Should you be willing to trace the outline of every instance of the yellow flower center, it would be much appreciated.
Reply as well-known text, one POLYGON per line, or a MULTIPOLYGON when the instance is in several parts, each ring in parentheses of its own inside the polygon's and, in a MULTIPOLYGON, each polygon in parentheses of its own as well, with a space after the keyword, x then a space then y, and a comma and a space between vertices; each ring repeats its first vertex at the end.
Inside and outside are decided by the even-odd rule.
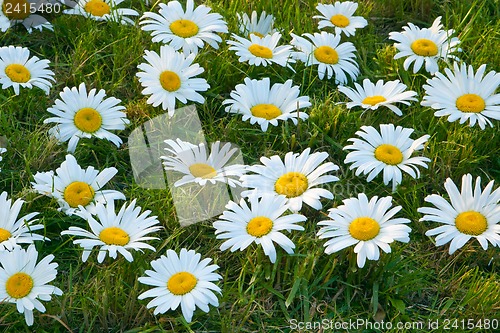
POLYGON ((128 234, 122 229, 118 227, 107 227, 101 231, 99 235, 99 239, 103 242, 108 245, 116 245, 123 246, 127 244, 128 244, 130 239, 128 234))
POLYGON ((32 289, 34 284, 31 276, 25 273, 20 272, 14 274, 8 278, 5 285, 7 294, 11 297, 18 299, 23 298, 29 294, 32 289))
POLYGON ((2 8, 3 12, 7 18, 14 20, 23 20, 30 15, 30 3, 26 0, 4 0, 2 8))
POLYGON ((272 104, 257 104, 250 109, 253 116, 270 120, 275 118, 282 114, 282 112, 279 108, 272 104))
POLYGON ((264 36, 264 35, 258 32, 250 32, 249 35, 249 39, 252 34, 257 36, 261 38, 265 37, 264 36))
POLYGON ((302 195, 308 188, 308 181, 307 177, 303 174, 298 172, 289 172, 279 177, 275 184, 275 190, 279 195, 284 195, 288 198, 296 197, 302 195))
POLYGON ((100 113, 96 110, 92 108, 83 108, 75 113, 74 119, 74 123, 77 128, 82 131, 88 133, 93 133, 100 129, 102 122, 102 117, 100 113))
POLYGON ((389 144, 382 144, 375 149, 375 158, 380 161, 386 164, 391 165, 396 165, 402 162, 403 160, 403 155, 400 149, 393 145, 389 144))
POLYGON ((247 233, 252 236, 257 237, 261 237, 266 235, 269 234, 272 229, 273 225, 273 221, 270 219, 266 217, 262 216, 258 216, 251 219, 248 223, 246 229, 247 233))
POLYGON ((11 233, 7 230, 2 228, 0 228, 0 243, 10 238, 11 237, 11 233))
POLYGON ((257 57, 269 59, 273 57, 273 53, 271 49, 261 45, 256 44, 252 44, 248 49, 253 55, 257 57))
POLYGON ((463 112, 473 113, 477 113, 481 112, 485 109, 486 105, 484 99, 478 95, 476 94, 465 94, 456 99, 456 108, 463 112))
POLYGON ((330 22, 334 25, 338 27, 343 28, 349 25, 350 22, 349 19, 345 16, 341 14, 338 14, 331 17, 330 22))
POLYGON ((415 54, 422 56, 433 56, 437 55, 438 51, 438 48, 436 44, 432 41, 428 39, 422 38, 423 39, 418 39, 414 41, 411 45, 411 48, 415 54))
POLYGON ((198 177, 206 179, 214 178, 217 174, 216 170, 211 166, 207 164, 203 163, 196 163, 189 166, 189 170, 194 177, 198 177))
POLYGON ((487 229, 488 225, 486 218, 482 214, 475 211, 466 211, 468 212, 463 212, 458 215, 455 219, 455 226, 461 233, 469 235, 476 236, 481 235, 487 229))
POLYGON ((181 86, 181 81, 179 76, 175 72, 166 70, 168 71, 163 71, 160 75, 160 83, 163 88, 164 89, 170 92, 177 91, 181 86))
POLYGON ((171 276, 167 283, 167 287, 170 292, 175 295, 180 296, 184 295, 188 293, 194 289, 197 284, 197 278, 192 274, 188 272, 180 272, 171 276))
POLYGON ((364 104, 372 105, 373 106, 383 102, 387 100, 386 99, 384 96, 378 95, 373 95, 375 96, 370 96, 365 98, 362 102, 364 104))
POLYGON ((170 24, 170 30, 176 35, 183 38, 188 38, 194 36, 198 33, 199 29, 198 25, 193 22, 194 21, 184 19, 180 19, 175 21, 170 24))
POLYGON ((91 0, 84 5, 84 10, 94 16, 102 17, 103 16, 107 14, 110 14, 111 10, 109 5, 105 2, 102 0, 91 0))
POLYGON ((94 197, 95 192, 93 188, 88 184, 84 182, 79 181, 75 181, 70 184, 65 188, 64 193, 64 199, 68 204, 71 208, 77 208, 79 205, 86 206, 91 202, 94 197))
POLYGON ((328 46, 321 46, 317 48, 316 48, 314 52, 314 55, 316 59, 320 62, 328 64, 337 64, 339 60, 338 54, 336 50, 328 46))
POLYGON ((11 80, 12 81, 18 83, 25 83, 29 81, 31 77, 31 74, 29 70, 24 66, 20 64, 11 64, 5 67, 5 73, 11 80))
POLYGON ((378 235, 380 230, 380 226, 377 221, 371 218, 367 217, 360 217, 355 219, 350 223, 349 228, 349 232, 353 238, 363 241, 370 240, 374 238, 378 235))

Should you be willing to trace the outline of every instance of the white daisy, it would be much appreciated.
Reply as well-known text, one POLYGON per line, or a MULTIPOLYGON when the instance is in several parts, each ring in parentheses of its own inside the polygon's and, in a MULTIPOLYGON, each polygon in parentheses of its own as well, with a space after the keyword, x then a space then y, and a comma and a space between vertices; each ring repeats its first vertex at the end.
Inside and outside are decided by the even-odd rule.
POLYGON ((32 220, 39 212, 32 212, 18 219, 18 216, 24 202, 23 200, 17 199, 13 205, 11 199, 7 199, 8 193, 3 191, 0 195, 0 252, 7 250, 11 251, 13 248, 21 246, 19 244, 26 243, 31 244, 36 240, 44 241, 49 239, 41 235, 33 233, 34 230, 44 229, 44 225, 40 224, 33 224, 38 220, 32 220))
POLYGON ((205 98, 197 92, 202 91, 206 91, 211 87, 204 78, 193 78, 205 71, 198 63, 193 63, 196 54, 191 54, 186 57, 184 54, 177 52, 171 47, 167 45, 163 45, 160 49, 160 55, 153 51, 145 51, 144 59, 149 63, 139 63, 138 68, 143 71, 136 74, 144 88, 141 93, 145 95, 152 95, 148 98, 147 103, 151 104, 155 107, 161 104, 163 110, 168 110, 168 114, 172 117, 175 111, 176 99, 185 105, 188 100, 204 104, 205 98))
POLYGON ((458 58, 450 53, 461 51, 457 46, 460 42, 457 37, 450 38, 454 31, 453 29, 446 30, 442 30, 441 17, 437 17, 430 28, 420 28, 410 23, 403 28, 404 32, 391 32, 388 37, 397 42, 394 45, 399 51, 393 59, 397 59, 407 57, 404 62, 404 69, 407 70, 414 61, 413 73, 417 73, 425 62, 425 70, 432 74, 439 70, 438 61, 440 59, 447 61, 448 58, 458 60, 458 58))
POLYGON ((460 66, 454 62, 454 70, 445 69, 446 76, 438 71, 433 78, 427 80, 427 84, 423 86, 426 93, 420 105, 431 107, 437 111, 433 114, 436 116, 449 116, 447 121, 452 122, 460 119, 460 125, 469 120, 470 126, 474 126, 477 122, 481 129, 485 129, 486 124, 494 127, 489 118, 500 120, 500 94, 494 94, 500 85, 500 74, 490 70, 485 77, 486 64, 480 66, 475 74, 472 66, 467 66, 464 62, 460 66))
POLYGON ((125 200, 125 196, 121 192, 113 190, 101 190, 111 179, 117 173, 117 169, 113 167, 107 168, 101 171, 96 170, 91 165, 85 169, 81 168, 74 157, 68 154, 64 162, 56 170, 55 174, 52 172, 37 173, 34 177, 35 181, 31 184, 37 192, 55 198, 58 202, 62 211, 68 215, 72 215, 82 206, 91 213, 95 213, 95 203, 104 203, 116 200, 125 200))
POLYGON ((271 35, 278 31, 275 30, 277 29, 273 29, 274 18, 272 14, 267 15, 265 11, 261 12, 260 18, 256 11, 252 11, 251 18, 245 12, 241 15, 237 12, 237 16, 239 24, 239 30, 241 34, 248 37, 252 34, 262 38, 267 35, 271 35))
POLYGON ((242 186, 238 178, 245 173, 245 166, 238 164, 231 164, 231 160, 237 155, 238 148, 232 147, 229 142, 220 147, 221 142, 219 141, 212 143, 209 155, 204 142, 197 146, 179 139, 175 140, 164 140, 168 147, 164 149, 169 153, 168 156, 161 156, 165 171, 175 171, 184 174, 182 178, 175 182, 174 186, 180 186, 190 183, 197 183, 203 187, 207 182, 214 184, 217 182, 228 183, 231 187, 242 186))
POLYGON ((36 56, 30 57, 30 52, 28 48, 20 47, 15 47, 11 45, 9 46, 0 47, 0 84, 2 84, 2 89, 7 89, 13 87, 15 94, 18 95, 21 87, 30 89, 34 86, 38 87, 44 91, 47 96, 52 85, 51 81, 55 81, 53 77, 54 73, 49 68, 49 60, 44 59, 40 59, 36 56))
POLYGON ((228 33, 227 25, 220 14, 216 13, 210 13, 211 8, 201 5, 194 8, 194 0, 187 0, 186 11, 184 11, 181 4, 177 1, 171 1, 167 4, 159 3, 160 10, 158 14, 150 12, 146 12, 141 19, 142 30, 151 32, 153 42, 160 42, 168 44, 176 50, 182 49, 185 55, 192 53, 197 54, 199 49, 204 47, 205 42, 215 49, 218 49, 218 44, 223 40, 216 33, 228 33))
POLYGON ((410 101, 416 101, 417 99, 413 97, 418 94, 414 91, 405 91, 407 86, 398 80, 391 81, 384 83, 383 80, 378 80, 375 85, 368 79, 363 79, 363 86, 357 83, 354 83, 356 89, 339 85, 338 90, 347 96, 352 101, 347 103, 347 108, 352 108, 356 106, 360 106, 365 109, 376 110, 380 106, 385 106, 395 113, 396 115, 401 116, 403 112, 393 103, 402 103, 406 105, 410 105, 410 101))
POLYGON ((18 24, 22 24, 30 34, 35 29, 42 30, 43 28, 53 30, 52 24, 44 17, 35 13, 34 9, 38 7, 40 1, 34 0, 0 0, 0 31, 5 32, 12 26, 18 24))
POLYGON ((110 258, 116 259, 118 252, 122 254, 128 262, 133 262, 133 257, 129 250, 133 250, 143 252, 142 249, 148 249, 156 252, 154 247, 144 242, 158 238, 145 235, 161 230, 161 226, 156 225, 160 223, 155 216, 147 216, 152 212, 148 210, 141 213, 141 207, 137 206, 135 198, 129 205, 125 203, 116 215, 114 201, 110 201, 105 204, 100 203, 96 204, 96 216, 99 220, 98 222, 87 210, 79 210, 75 214, 85 219, 89 223, 90 231, 77 227, 72 227, 60 233, 64 235, 81 236, 83 239, 74 240, 73 243, 81 246, 84 250, 82 254, 82 261, 86 262, 93 248, 98 246, 99 252, 97 259, 101 264, 109 251, 110 258))
POLYGON ((33 310, 36 309, 42 313, 46 311, 44 306, 39 300, 47 301, 51 301, 51 295, 62 295, 62 291, 59 288, 46 284, 56 278, 58 264, 51 262, 54 258, 52 254, 45 257, 37 263, 38 253, 33 245, 30 245, 27 250, 17 247, 10 251, 6 251, 0 252, 0 297, 1 303, 15 303, 19 313, 24 313, 26 322, 30 326, 34 324, 33 310))
POLYGON ((383 197, 379 199, 376 195, 369 200, 364 193, 360 193, 357 198, 351 198, 343 200, 344 204, 329 210, 329 220, 319 222, 318 225, 323 225, 318 233, 319 239, 328 239, 325 243, 325 253, 330 254, 356 244, 354 248, 354 253, 357 253, 357 265, 361 268, 365 266, 366 259, 373 260, 378 260, 380 255, 379 248, 386 253, 392 252, 389 244, 396 240, 405 243, 409 242, 409 235, 411 228, 406 225, 411 220, 404 218, 393 218, 403 207, 397 206, 390 209, 392 205, 392 197, 383 197))
POLYGON ((392 190, 395 191, 397 186, 402 182, 402 170, 414 178, 420 178, 420 173, 417 166, 427 168, 426 162, 430 162, 430 159, 423 157, 411 157, 414 151, 424 150, 424 145, 430 136, 425 135, 415 140, 409 138, 414 130, 412 129, 399 126, 395 128, 393 124, 380 124, 380 134, 374 127, 368 126, 362 126, 360 131, 355 133, 363 139, 352 138, 347 140, 353 143, 343 148, 346 150, 354 150, 346 156, 344 163, 353 163, 349 169, 356 169, 355 175, 368 174, 367 181, 370 182, 383 170, 383 182, 387 186, 392 179, 392 190))
POLYGON ((138 12, 132 9, 126 8, 117 8, 124 0, 79 0, 77 4, 73 8, 64 10, 62 13, 76 15, 81 15, 97 21, 108 21, 117 22, 121 24, 126 24, 133 25, 134 21, 127 16, 139 16, 138 12))
POLYGON ((317 33, 313 35, 308 33, 304 34, 309 40, 291 33, 292 38, 291 44, 300 51, 293 54, 295 58, 305 63, 306 66, 318 65, 318 74, 320 79, 324 78, 326 73, 326 78, 329 79, 335 74, 335 83, 346 84, 348 80, 347 75, 354 81, 359 73, 358 65, 355 60, 355 48, 353 44, 349 42, 340 43, 340 35, 336 35, 322 31, 321 34, 317 33))
POLYGON ((337 1, 333 4, 319 4, 315 7, 322 15, 312 17, 321 19, 318 24, 318 29, 322 29, 326 27, 331 27, 335 28, 335 34, 339 35, 343 33, 348 37, 351 35, 355 36, 355 30, 367 26, 367 20, 361 16, 352 16, 358 7, 358 3, 349 1, 341 2, 337 1))
POLYGON ((78 88, 74 87, 71 88, 65 87, 53 106, 46 110, 56 116, 44 120, 44 123, 57 123, 54 127, 49 130, 49 133, 61 142, 68 141, 68 152, 74 152, 78 143, 81 138, 88 138, 95 137, 108 140, 119 147, 122 142, 122 139, 108 130, 121 130, 125 129, 125 125, 130 123, 123 111, 126 107, 118 105, 122 100, 111 97, 105 98, 106 94, 102 88, 96 95, 96 89, 92 89, 87 93, 85 84, 81 83, 78 88))
POLYGON ((280 231, 287 230, 299 230, 303 232, 304 228, 296 223, 303 222, 307 220, 305 216, 298 214, 282 215, 289 209, 288 200, 284 195, 276 195, 272 193, 265 193, 259 201, 257 196, 249 196, 250 207, 243 198, 238 205, 236 202, 230 201, 226 206, 226 210, 213 225, 216 230, 215 232, 217 239, 228 239, 219 247, 223 251, 231 248, 231 252, 238 250, 242 251, 253 243, 261 245, 265 254, 269 257, 273 264, 276 260, 276 250, 273 243, 274 241, 289 254, 292 254, 295 247, 294 243, 280 231))
POLYGON ((435 239, 436 246, 441 246, 451 241, 448 253, 452 254, 472 238, 478 239, 477 240, 485 251, 488 247, 488 241, 494 246, 500 246, 500 187, 492 192, 494 181, 490 181, 484 190, 481 190, 480 177, 477 177, 475 185, 473 190, 472 183, 472 175, 468 174, 462 176, 462 183, 460 193, 454 182, 449 178, 446 180, 444 185, 449 197, 449 202, 441 196, 433 194, 426 197, 425 201, 432 204, 437 208, 423 207, 418 209, 418 213, 427 214, 419 221, 432 221, 444 224, 436 228, 427 231, 424 235, 433 236, 438 235, 435 239))
POLYGON ((293 80, 288 80, 283 84, 277 83, 271 86, 269 77, 261 80, 252 80, 249 78, 244 78, 244 84, 238 84, 230 94, 232 99, 228 99, 222 102, 228 105, 225 109, 226 112, 244 115, 242 121, 250 120, 251 125, 257 123, 261 126, 262 131, 267 131, 269 124, 277 127, 279 119, 285 121, 289 119, 297 126, 298 119, 304 120, 309 117, 307 113, 297 111, 300 109, 312 106, 308 96, 299 96, 300 93, 299 86, 292 86, 293 80))
POLYGON ((221 289, 212 282, 219 281, 222 277, 214 271, 220 267, 217 265, 208 265, 213 259, 207 258, 200 261, 201 255, 193 250, 189 250, 182 248, 179 256, 172 250, 167 250, 166 256, 163 255, 158 259, 151 262, 152 270, 145 270, 146 276, 138 278, 138 282, 155 287, 138 296, 138 299, 153 298, 147 305, 147 309, 155 307, 154 313, 155 315, 164 313, 169 310, 176 310, 180 303, 183 316, 187 322, 191 322, 196 306, 206 313, 209 311, 209 304, 218 307, 219 303, 215 293, 221 294, 221 289))
POLYGON ((249 39, 233 34, 231 35, 235 40, 229 40, 225 42, 230 45, 229 49, 236 51, 236 55, 239 56, 239 62, 247 62, 251 65, 267 67, 266 66, 275 63, 283 67, 287 66, 291 69, 290 64, 296 61, 291 57, 292 46, 288 45, 277 46, 281 37, 280 32, 274 32, 273 34, 264 36, 262 38, 254 34, 250 34, 249 39))
POLYGON ((277 154, 268 158, 262 156, 260 160, 263 165, 256 165, 250 166, 246 169, 256 174, 243 175, 241 178, 243 187, 247 187, 255 190, 243 191, 242 196, 256 195, 261 197, 267 193, 286 196, 291 211, 296 212, 300 211, 303 203, 308 205, 317 210, 323 208, 319 198, 333 199, 333 194, 329 191, 325 189, 316 187, 319 185, 339 180, 337 177, 330 175, 324 175, 325 173, 338 170, 338 166, 331 162, 321 163, 327 159, 329 155, 325 152, 318 152, 310 154, 310 148, 306 148, 301 154, 289 152, 284 156, 284 162, 277 154))

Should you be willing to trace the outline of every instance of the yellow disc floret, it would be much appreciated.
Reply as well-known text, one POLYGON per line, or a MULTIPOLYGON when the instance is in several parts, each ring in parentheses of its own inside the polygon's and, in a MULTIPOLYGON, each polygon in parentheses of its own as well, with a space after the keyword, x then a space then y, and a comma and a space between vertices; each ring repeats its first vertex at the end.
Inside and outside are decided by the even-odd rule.
POLYGON ((314 51, 314 55, 316 59, 320 62, 328 64, 337 64, 339 60, 338 54, 336 50, 328 46, 320 46, 314 51))
POLYGON ((411 49, 412 49, 414 53, 420 56, 434 56, 438 54, 438 48, 436 44, 432 41, 428 39, 422 38, 423 39, 418 39, 414 41, 411 45, 411 49))
POLYGON ((180 272, 171 276, 167 283, 167 287, 170 292, 175 295, 180 296, 184 295, 190 292, 194 289, 197 284, 197 279, 192 273, 186 272, 180 272))
POLYGON ((487 229, 488 225, 487 221, 484 215, 478 212, 474 211, 467 211, 459 214, 455 219, 455 226, 461 233, 469 235, 476 236, 481 235, 487 229))
POLYGON ((303 174, 299 172, 289 172, 279 177, 275 184, 275 190, 279 195, 284 195, 288 198, 296 197, 302 195, 308 188, 308 181, 307 177, 303 174))
POLYGON ((74 119, 74 123, 77 128, 82 131, 88 133, 93 133, 100 129, 102 124, 102 117, 100 113, 96 110, 90 107, 86 107, 79 110, 75 113, 74 119))
POLYGON ((130 239, 130 238, 127 232, 126 232, 122 229, 118 227, 107 227, 102 230, 99 235, 99 239, 103 242, 108 245, 114 245, 123 246, 129 243, 130 239))
POLYGON ((258 216, 251 219, 248 223, 246 229, 248 234, 255 237, 261 237, 267 235, 272 229, 273 225, 273 221, 270 219, 266 217, 262 216, 258 216))
POLYGON ((257 44, 251 44, 248 49, 254 56, 262 58, 270 59, 273 57, 273 53, 271 49, 267 47, 257 44))
POLYGON ((24 65, 18 64, 11 64, 5 67, 5 73, 11 80, 12 81, 18 83, 25 83, 29 81, 31 77, 31 73, 30 72, 24 65))
POLYGON ((160 83, 163 89, 168 90, 166 91, 172 92, 177 91, 181 86, 181 80, 178 74, 172 71, 163 71, 160 75, 160 83))
POLYGON ((195 177, 198 177, 206 179, 210 179, 216 176, 217 174, 216 170, 211 166, 207 164, 203 163, 195 163, 191 165, 190 164, 189 169, 190 173, 195 177))
POLYGON ((71 208, 77 208, 79 205, 86 206, 91 202, 95 195, 94 189, 90 185, 85 182, 75 181, 70 184, 65 188, 64 193, 64 199, 68 204, 71 208))
POLYGON ((402 162, 403 160, 403 155, 400 149, 397 147, 393 145, 389 144, 382 144, 376 148, 374 154, 376 159, 386 164, 391 165, 396 165, 402 162))
POLYGON ((187 38, 195 36, 198 33, 199 29, 198 25, 196 25, 193 21, 184 19, 180 19, 175 21, 171 23, 169 27, 173 34, 183 38, 187 38))
POLYGON ((456 106, 460 111, 468 113, 479 113, 483 111, 485 109, 486 105, 484 99, 480 96, 476 94, 465 94, 456 99, 456 106))
POLYGON ((373 106, 386 101, 386 99, 384 96, 378 95, 373 95, 375 96, 370 96, 365 98, 362 102, 363 104, 367 104, 373 106))
POLYGON ((18 299, 26 297, 31 291, 34 285, 33 280, 31 276, 27 274, 22 272, 18 272, 9 277, 6 282, 5 287, 7 293, 10 297, 18 299))
POLYGON ((0 228, 0 243, 7 240, 11 237, 11 235, 10 231, 6 230, 7 229, 0 228))
POLYGON ((110 14, 111 10, 110 6, 104 1, 102 0, 90 0, 85 4, 84 9, 85 11, 94 16, 102 17, 103 16, 107 14, 110 14))
POLYGON ((4 0, 2 8, 3 13, 11 20, 23 20, 30 15, 31 4, 26 0, 4 0))
POLYGON ((281 110, 279 108, 272 104, 257 104, 250 109, 253 116, 266 119, 266 120, 270 120, 275 118, 282 114, 281 110))
POLYGON ((342 28, 343 28, 349 25, 350 22, 348 18, 345 16, 341 14, 336 14, 338 15, 335 15, 330 18, 330 22, 335 26, 342 28))
POLYGON ((366 241, 374 238, 378 235, 380 230, 380 226, 378 222, 373 219, 369 217, 360 217, 355 219, 350 223, 349 228, 349 232, 353 238, 362 241, 366 241))

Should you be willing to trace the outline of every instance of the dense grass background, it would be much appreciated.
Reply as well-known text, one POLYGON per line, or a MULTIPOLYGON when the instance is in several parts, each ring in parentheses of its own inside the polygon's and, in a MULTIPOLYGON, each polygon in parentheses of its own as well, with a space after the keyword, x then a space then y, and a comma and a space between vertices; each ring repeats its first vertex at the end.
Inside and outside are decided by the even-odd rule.
MULTIPOLYGON (((24 90, 16 97, 11 89, 0 91, 0 133, 8 139, 7 151, 1 164, 0 190, 27 201, 21 214, 38 210, 50 242, 36 244, 41 255, 55 254, 59 273, 54 283, 64 291, 64 295, 46 303, 46 314, 35 313, 35 326, 28 328, 12 304, 0 304, 0 331, 11 332, 178 332, 182 331, 245 332, 289 332, 289 321, 354 320, 414 321, 499 318, 500 306, 499 249, 491 247, 484 252, 477 242, 470 242, 450 257, 447 246, 437 248, 424 232, 437 224, 420 222, 417 208, 424 205, 424 196, 433 193, 445 194, 443 183, 448 176, 456 182, 466 173, 500 182, 500 135, 498 124, 483 131, 434 117, 433 111, 416 104, 402 108, 404 115, 400 118, 385 108, 363 114, 361 109, 349 110, 339 101, 346 101, 333 82, 319 80, 315 69, 295 65, 296 73, 282 67, 254 68, 240 63, 224 42, 218 50, 206 47, 196 59, 205 70, 202 75, 211 86, 204 105, 197 105, 208 141, 230 141, 242 147, 246 164, 254 164, 262 155, 283 154, 289 151, 299 152, 308 147, 331 154, 329 160, 341 166, 338 184, 331 185, 336 199, 325 203, 323 213, 305 209, 305 231, 291 234, 297 252, 290 256, 278 249, 278 261, 273 265, 255 245, 242 253, 220 252, 210 221, 184 228, 178 225, 169 190, 144 190, 134 183, 126 143, 118 149, 107 141, 82 140, 74 155, 82 166, 92 165, 100 169, 113 166, 120 171, 109 186, 123 191, 129 199, 137 198, 139 205, 153 211, 165 228, 156 235, 162 240, 151 242, 158 252, 137 253, 132 264, 121 258, 98 265, 94 254, 85 264, 81 262, 81 249, 73 245, 70 238, 59 233, 72 225, 85 227, 86 221, 57 212, 57 202, 33 192, 30 185, 33 173, 56 169, 64 160, 66 145, 60 145, 48 136, 43 120, 49 116, 48 109, 65 86, 73 87, 83 82, 123 101, 132 124, 119 134, 124 140, 134 128, 164 111, 147 105, 135 73, 145 50, 159 50, 159 45, 151 43, 151 37, 136 26, 91 21, 82 17, 65 15, 53 17, 54 31, 28 33, 19 26, 0 35, 0 45, 27 46, 34 55, 50 60, 57 81, 47 97, 40 89, 24 90), (369 196, 393 195, 394 203, 404 207, 399 215, 412 219, 410 244, 392 243, 393 252, 376 262, 368 261, 363 270, 356 267, 352 248, 330 256, 323 254, 323 243, 315 235, 327 209, 362 191, 369 196), (182 247, 197 250, 220 266, 222 295, 219 308, 212 308, 209 315, 197 310, 190 325, 185 322, 179 310, 155 317, 136 296, 149 288, 136 282, 150 263, 168 249, 179 251, 182 247), (415 128, 413 138, 431 134, 426 155, 432 160, 419 181, 406 177, 396 193, 392 194, 379 177, 369 184, 342 164, 346 154, 342 149, 362 124, 378 127, 382 122, 415 128), (262 133, 259 127, 243 123, 240 117, 226 114, 221 103, 246 76, 253 78, 270 77, 272 82, 282 82, 291 78, 312 101, 309 120, 301 123, 299 128, 287 123, 262 133)), ((399 79, 423 97, 422 85, 429 76, 425 71, 414 75, 403 70, 401 61, 393 61, 395 50, 388 38, 389 31, 399 31, 408 21, 427 28, 437 16, 443 16, 444 28, 454 28, 462 43, 461 59, 475 67, 487 62, 487 70, 500 71, 500 4, 498 0, 454 1, 410 0, 361 0, 357 14, 365 17, 370 24, 348 40, 355 44, 361 73, 357 80, 399 79)), ((276 17, 275 26, 283 32, 283 44, 290 41, 289 33, 317 32, 316 0, 244 1, 205 1, 226 19, 230 32, 237 32, 236 12, 267 11, 276 17)), ((152 9, 138 1, 126 1, 124 6, 131 6, 141 13, 152 9)), ((483 332, 489 331, 477 328, 470 331, 483 332)))

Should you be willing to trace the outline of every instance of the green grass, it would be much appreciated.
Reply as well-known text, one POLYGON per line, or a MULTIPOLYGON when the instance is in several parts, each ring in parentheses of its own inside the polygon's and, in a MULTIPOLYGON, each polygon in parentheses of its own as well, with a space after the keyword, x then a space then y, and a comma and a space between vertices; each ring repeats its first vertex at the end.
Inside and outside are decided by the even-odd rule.
MULTIPOLYGON (((36 244, 42 256, 53 253, 59 265, 57 279, 52 283, 63 290, 63 295, 45 303, 46 314, 35 313, 36 332, 160 332, 203 331, 220 332, 290 332, 289 320, 317 322, 323 321, 382 320, 393 323, 423 321, 500 319, 500 280, 498 247, 483 251, 477 242, 470 242, 450 257, 447 246, 436 248, 432 239, 423 234, 436 224, 420 222, 417 208, 423 206, 425 196, 432 193, 444 194, 444 180, 450 176, 456 183, 466 173, 500 182, 500 135, 498 124, 483 131, 433 116, 433 111, 416 103, 403 109, 403 117, 397 117, 385 108, 361 115, 360 109, 349 110, 336 102, 346 101, 332 81, 318 79, 316 70, 298 64, 295 71, 277 66, 254 68, 240 63, 224 42, 218 50, 206 47, 196 59, 205 70, 202 75, 212 87, 204 95, 207 103, 197 106, 208 141, 231 141, 241 147, 246 164, 257 163, 260 156, 282 155, 289 151, 299 152, 308 147, 331 154, 329 160, 341 166, 338 174, 340 182, 329 187, 336 193, 333 201, 324 201, 322 214, 307 208, 303 212, 308 218, 304 232, 290 234, 296 246, 295 255, 288 255, 279 249, 277 263, 271 264, 260 248, 254 246, 242 252, 221 252, 210 221, 182 228, 177 221, 169 190, 146 190, 135 184, 129 161, 126 138, 135 127, 164 112, 148 105, 135 73, 145 50, 159 50, 159 45, 151 43, 151 36, 137 27, 97 22, 74 16, 58 16, 53 19, 54 31, 27 33, 18 26, 0 35, 0 45, 27 46, 33 54, 50 60, 57 81, 47 97, 40 89, 24 90, 16 97, 11 89, 0 92, 0 132, 9 142, 1 163, 0 190, 26 201, 21 214, 38 210, 45 234, 53 241, 36 244), (81 262, 81 249, 59 233, 72 225, 84 226, 86 221, 57 212, 57 202, 31 191, 32 175, 38 171, 55 170, 64 159, 66 145, 60 145, 47 134, 49 126, 42 123, 50 114, 46 112, 65 86, 78 86, 81 82, 122 100, 131 121, 130 127, 119 133, 125 144, 118 149, 107 141, 82 140, 74 154, 81 166, 114 167, 120 170, 108 187, 122 190, 129 199, 137 198, 137 203, 157 216, 165 229, 155 235, 161 240, 151 242, 158 252, 135 253, 132 264, 121 257, 98 264, 94 252, 86 263, 81 262), (411 219, 411 240, 409 244, 392 243, 392 254, 382 254, 379 262, 368 261, 364 269, 357 268, 352 248, 332 255, 323 254, 323 242, 317 238, 317 222, 325 218, 325 211, 360 192, 382 196, 392 195, 394 203, 404 207, 399 215, 411 219), (177 251, 185 246, 213 259, 222 276, 220 306, 205 314, 197 309, 191 324, 186 323, 179 309, 155 316, 137 296, 149 288, 137 282, 152 261, 169 249, 177 251), (369 183, 362 177, 357 177, 343 163, 346 153, 341 149, 362 125, 377 125, 391 123, 415 129, 414 138, 427 134, 431 135, 425 155, 432 160, 420 179, 405 177, 396 194, 382 184, 381 176, 369 183), (271 77, 271 82, 282 82, 291 78, 311 100, 310 118, 296 127, 290 123, 271 128, 265 133, 236 116, 225 114, 222 102, 247 75, 253 78, 271 77)), ((487 70, 500 71, 500 4, 498 0, 452 1, 410 0, 361 1, 357 14, 366 17, 370 24, 348 40, 355 44, 361 72, 358 81, 364 78, 389 80, 398 79, 423 96, 422 86, 429 75, 423 72, 415 74, 403 70, 402 61, 392 60, 396 52, 387 35, 410 22, 428 27, 437 16, 443 16, 444 28, 454 28, 462 42, 460 58, 475 67, 487 62, 487 70)), ((236 13, 266 10, 277 18, 275 26, 283 32, 282 42, 289 42, 288 33, 317 32, 315 0, 252 1, 226 0, 205 2, 226 19, 230 31, 237 31, 236 13)), ((0 304, 0 332, 31 332, 13 304, 0 304)), ((138 1, 126 2, 141 13, 150 9, 138 1)), ((418 329, 393 330, 387 332, 418 332, 418 329)), ((492 330, 475 328, 469 332, 487 332, 492 330)), ((429 332, 445 332, 442 326, 429 332)))

